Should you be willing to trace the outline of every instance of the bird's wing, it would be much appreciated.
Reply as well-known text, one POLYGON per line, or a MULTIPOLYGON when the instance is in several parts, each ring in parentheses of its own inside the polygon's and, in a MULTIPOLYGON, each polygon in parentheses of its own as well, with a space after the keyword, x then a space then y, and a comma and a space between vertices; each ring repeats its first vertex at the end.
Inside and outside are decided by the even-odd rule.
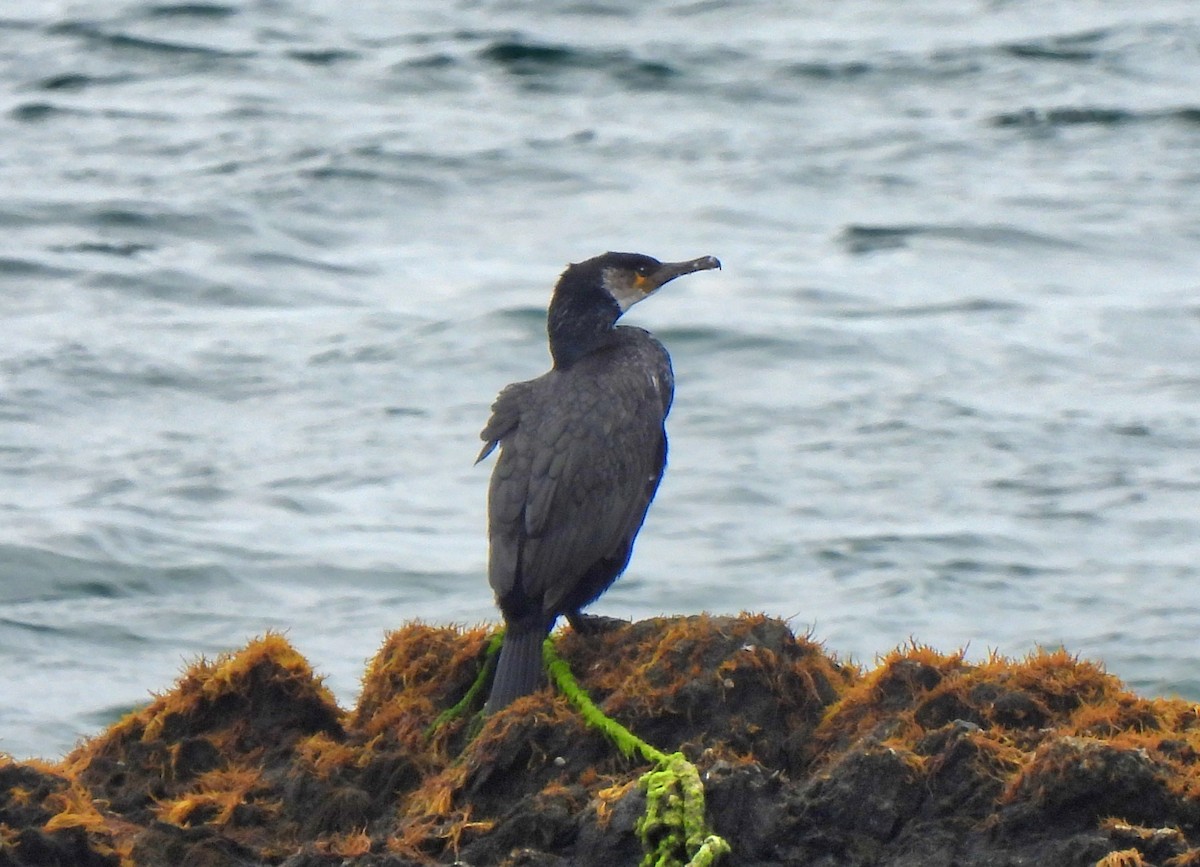
POLYGON ((531 400, 536 394, 536 386, 530 381, 512 384, 503 389, 492 405, 492 414, 480 435, 485 444, 476 462, 482 461, 503 441, 503 446, 492 475, 488 495, 489 537, 489 579, 498 597, 503 597, 511 591, 515 583, 524 535, 520 528, 523 524, 529 485, 531 451, 520 443, 522 410, 529 411, 531 400))
POLYGON ((524 396, 532 389, 532 380, 510 384, 503 389, 491 406, 491 416, 479 436, 485 443, 475 462, 479 463, 493 451, 502 439, 515 429, 519 422, 524 396))
POLYGON ((525 537, 520 557, 521 588, 528 598, 541 600, 543 612, 557 612, 562 599, 574 589, 581 576, 600 560, 617 556, 639 527, 662 470, 664 408, 660 394, 639 382, 620 381, 608 388, 585 386, 570 389, 555 413, 544 413, 550 421, 531 433, 532 456, 524 520, 525 537))
POLYGON ((537 379, 507 387, 494 404, 492 417, 482 434, 487 455, 498 442, 500 451, 489 489, 489 580, 507 617, 525 616, 542 618, 560 613, 563 600, 578 590, 583 575, 604 560, 615 560, 614 571, 624 566, 624 554, 639 529, 662 472, 666 444, 663 423, 671 401, 672 382, 669 359, 659 344, 646 342, 621 368, 603 367, 603 376, 588 370, 589 361, 565 371, 553 370, 537 379))

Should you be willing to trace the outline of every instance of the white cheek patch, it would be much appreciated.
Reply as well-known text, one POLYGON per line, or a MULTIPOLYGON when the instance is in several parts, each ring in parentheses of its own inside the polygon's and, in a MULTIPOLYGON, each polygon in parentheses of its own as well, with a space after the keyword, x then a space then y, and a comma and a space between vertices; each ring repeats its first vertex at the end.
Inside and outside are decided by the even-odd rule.
POLYGON ((624 272, 611 268, 603 271, 603 280, 605 288, 617 302, 622 314, 635 304, 647 297, 648 293, 641 291, 622 278, 628 272, 624 272))

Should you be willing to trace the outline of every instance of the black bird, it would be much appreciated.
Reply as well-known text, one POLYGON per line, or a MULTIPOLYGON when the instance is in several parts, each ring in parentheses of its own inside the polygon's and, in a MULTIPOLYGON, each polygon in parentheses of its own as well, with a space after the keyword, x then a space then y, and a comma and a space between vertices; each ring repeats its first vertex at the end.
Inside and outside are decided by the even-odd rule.
POLYGON ((672 402, 674 383, 669 355, 660 342, 644 329, 614 324, 626 310, 678 276, 722 267, 714 256, 667 264, 642 254, 610 252, 568 267, 561 275, 550 303, 547 324, 553 368, 540 377, 504 387, 492 407, 492 415, 480 436, 485 443, 477 462, 502 446, 489 486, 489 580, 506 623, 506 633, 486 711, 492 713, 538 688, 542 674, 541 645, 558 617, 565 614, 575 629, 585 630, 580 610, 600 596, 626 568, 635 539, 663 473, 668 449, 664 423, 672 402))

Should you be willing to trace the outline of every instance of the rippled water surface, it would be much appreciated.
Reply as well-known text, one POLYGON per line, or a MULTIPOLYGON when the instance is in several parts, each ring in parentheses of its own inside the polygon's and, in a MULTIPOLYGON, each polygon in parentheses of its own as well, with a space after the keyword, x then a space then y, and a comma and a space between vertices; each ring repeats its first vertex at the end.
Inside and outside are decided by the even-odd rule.
POLYGON ((718 254, 726 270, 683 279, 629 316, 669 345, 677 373, 670 467, 627 574, 594 609, 615 616, 765 609, 862 663, 909 639, 980 655, 1058 644, 1099 661, 1145 694, 1200 695, 1200 14, 1189 2, 843 2, 334 3, 329 0, 160 3, 31 1, 0 11, 0 253, 0 751, 55 756, 168 684, 189 659, 234 648, 267 629, 284 630, 349 704, 365 659, 406 619, 467 623, 496 617, 484 575, 486 466, 472 466, 489 403, 501 385, 545 370, 544 305, 563 264, 616 248, 675 258, 718 254))

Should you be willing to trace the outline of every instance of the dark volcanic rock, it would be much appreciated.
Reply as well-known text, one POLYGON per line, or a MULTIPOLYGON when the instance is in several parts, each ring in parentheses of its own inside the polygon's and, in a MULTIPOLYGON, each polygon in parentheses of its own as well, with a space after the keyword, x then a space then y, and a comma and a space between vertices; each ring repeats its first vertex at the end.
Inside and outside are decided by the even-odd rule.
MULTIPOLYGON (((800 864, 845 867, 1004 867, 1035 864, 1112 867, 1200 865, 1200 713, 1186 702, 1141 699, 1095 666, 1059 652, 974 664, 918 646, 897 650, 866 674, 840 663, 778 620, 746 616, 658 619, 560 638, 557 647, 603 711, 665 752, 681 751, 698 767, 706 792, 708 823, 733 849, 720 863, 745 867, 800 864)), ((637 828, 648 802, 638 780, 650 767, 623 756, 561 697, 546 689, 485 720, 461 718, 433 730, 434 718, 465 695, 484 662, 487 633, 413 625, 392 634, 370 665, 358 707, 342 712, 301 657, 280 636, 269 635, 236 654, 196 665, 169 691, 54 765, 0 758, 0 867, 33 865, 247 867, 409 867, 432 864, 604 867, 638 864, 643 854, 637 828)))

